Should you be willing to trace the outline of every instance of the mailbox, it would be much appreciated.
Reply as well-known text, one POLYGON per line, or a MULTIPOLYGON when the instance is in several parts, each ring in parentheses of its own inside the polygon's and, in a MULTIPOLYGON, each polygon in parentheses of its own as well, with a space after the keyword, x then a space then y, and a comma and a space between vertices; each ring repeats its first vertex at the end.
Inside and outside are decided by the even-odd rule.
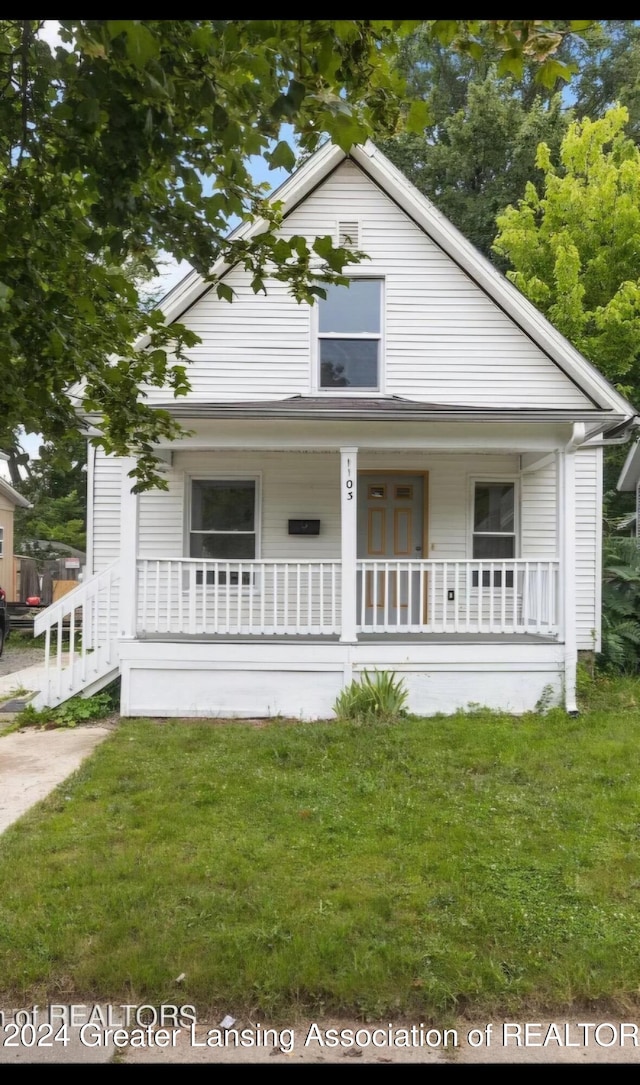
POLYGON ((316 536, 320 534, 320 519, 290 519, 288 522, 288 535, 301 535, 316 536))

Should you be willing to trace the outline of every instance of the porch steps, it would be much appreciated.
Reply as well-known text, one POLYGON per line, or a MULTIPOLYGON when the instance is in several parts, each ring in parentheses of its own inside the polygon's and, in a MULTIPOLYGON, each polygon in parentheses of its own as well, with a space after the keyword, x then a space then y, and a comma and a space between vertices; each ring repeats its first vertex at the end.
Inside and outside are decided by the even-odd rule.
POLYGON ((49 707, 54 708, 75 696, 80 696, 87 698, 102 690, 119 676, 120 670, 119 664, 111 663, 103 669, 92 667, 83 680, 78 662, 72 668, 67 668, 62 672, 60 688, 57 684, 57 672, 43 682, 43 687, 30 702, 35 708, 49 707))
POLYGON ((86 580, 38 615, 34 623, 34 636, 45 634, 45 656, 41 688, 32 702, 35 708, 56 707, 74 696, 88 697, 99 691, 119 675, 118 622, 119 564, 115 562, 100 573, 86 580))

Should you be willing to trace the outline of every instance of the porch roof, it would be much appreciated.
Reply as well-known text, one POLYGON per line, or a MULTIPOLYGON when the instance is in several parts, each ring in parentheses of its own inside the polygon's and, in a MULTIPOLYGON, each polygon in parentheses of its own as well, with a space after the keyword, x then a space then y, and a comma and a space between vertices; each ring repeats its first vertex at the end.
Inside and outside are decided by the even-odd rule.
POLYGON ((597 409, 575 410, 520 407, 486 407, 418 401, 395 395, 387 396, 351 396, 331 395, 313 396, 295 395, 287 398, 235 401, 208 401, 168 402, 157 404, 158 409, 168 410, 177 418, 218 418, 233 417, 271 419, 292 418, 310 420, 341 419, 369 420, 384 418, 390 420, 410 419, 418 421, 484 421, 573 422, 580 421, 600 423, 599 428, 604 429, 618 425, 626 419, 611 409, 597 409))

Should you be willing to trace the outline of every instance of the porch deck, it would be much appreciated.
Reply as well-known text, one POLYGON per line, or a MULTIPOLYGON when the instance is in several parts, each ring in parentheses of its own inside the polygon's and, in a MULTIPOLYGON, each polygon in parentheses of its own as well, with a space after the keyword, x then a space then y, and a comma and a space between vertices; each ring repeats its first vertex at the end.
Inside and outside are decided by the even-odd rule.
MULTIPOLYGON (((410 644, 419 645, 430 644, 537 644, 561 643, 556 635, 541 635, 533 633, 412 633, 397 632, 376 634, 362 633, 357 635, 357 644, 368 645, 392 644, 397 645, 410 644)), ((164 643, 208 643, 246 645, 259 643, 280 644, 298 644, 302 643, 306 645, 340 643, 340 638, 337 634, 325 635, 273 634, 268 636, 237 634, 142 633, 137 636, 138 641, 164 643)))

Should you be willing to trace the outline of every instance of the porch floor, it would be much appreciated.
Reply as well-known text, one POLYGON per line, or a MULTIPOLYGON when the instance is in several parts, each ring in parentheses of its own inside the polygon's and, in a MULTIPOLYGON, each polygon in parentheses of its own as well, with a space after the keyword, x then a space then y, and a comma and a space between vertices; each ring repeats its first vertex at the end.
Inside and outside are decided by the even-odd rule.
MULTIPOLYGON (((358 634, 357 644, 408 643, 423 644, 428 643, 441 644, 496 643, 504 644, 561 643, 558 637, 533 634, 495 633, 432 633, 402 633, 358 634)), ((136 639, 142 641, 176 643, 186 642, 199 643, 224 643, 253 644, 257 642, 268 643, 290 643, 319 644, 340 643, 340 635, 270 634, 250 636, 242 634, 198 634, 166 633, 143 633, 137 635, 136 639)))

